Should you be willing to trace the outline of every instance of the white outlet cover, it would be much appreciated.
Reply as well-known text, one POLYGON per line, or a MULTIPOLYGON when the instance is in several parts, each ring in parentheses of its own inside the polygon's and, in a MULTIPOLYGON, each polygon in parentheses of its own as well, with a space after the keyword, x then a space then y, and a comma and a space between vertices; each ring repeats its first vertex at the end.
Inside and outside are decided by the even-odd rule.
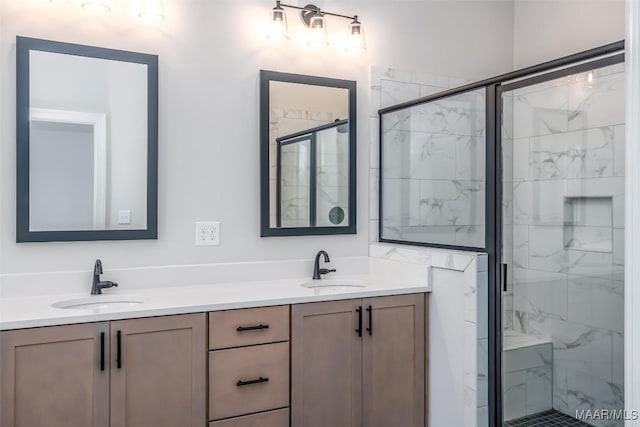
POLYGON ((195 229, 195 244, 198 246, 216 246, 220 244, 220 223, 216 221, 197 221, 195 229))

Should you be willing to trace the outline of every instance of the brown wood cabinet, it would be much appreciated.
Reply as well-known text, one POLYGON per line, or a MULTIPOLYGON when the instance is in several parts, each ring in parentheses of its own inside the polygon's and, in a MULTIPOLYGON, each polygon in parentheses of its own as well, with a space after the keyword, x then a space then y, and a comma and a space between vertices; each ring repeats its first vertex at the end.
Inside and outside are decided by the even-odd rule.
POLYGON ((373 427, 380 426, 424 427, 426 402, 426 355, 425 323, 426 307, 424 294, 406 295, 292 305, 292 388, 291 417, 292 427, 359 426, 373 427))
POLYGON ((6 331, 0 333, 0 372, 2 385, 0 391, 0 427, 105 427, 144 426, 165 427, 206 425, 206 317, 204 313, 84 324, 6 331))
POLYGON ((109 337, 109 322, 6 331, 0 332, 0 427, 31 427, 36 426, 59 427, 109 427, 109 366, 108 353, 104 353, 104 370, 101 369, 101 337, 107 345, 109 337))

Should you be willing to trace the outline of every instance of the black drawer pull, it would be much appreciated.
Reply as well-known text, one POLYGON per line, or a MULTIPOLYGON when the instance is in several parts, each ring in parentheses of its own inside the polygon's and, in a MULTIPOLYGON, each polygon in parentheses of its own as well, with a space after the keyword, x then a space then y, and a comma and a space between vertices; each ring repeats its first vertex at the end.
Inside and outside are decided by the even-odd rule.
POLYGON ((105 332, 101 332, 100 335, 100 370, 103 371, 105 370, 105 332))
POLYGON ((267 324, 258 324, 260 325, 250 326, 238 326, 237 329, 238 332, 248 331, 269 329, 269 325, 267 324))
POLYGON ((260 377, 257 379, 245 381, 240 380, 236 383, 237 387, 240 387, 249 385, 262 383, 270 381, 268 377, 260 377))
POLYGON ((372 307, 373 306, 369 305, 366 310, 368 313, 368 315, 369 327, 365 329, 368 331, 370 336, 372 336, 372 307))
POLYGON ((362 308, 360 305, 356 310, 356 311, 358 314, 358 327, 356 330, 356 332, 360 338, 362 335, 362 308))

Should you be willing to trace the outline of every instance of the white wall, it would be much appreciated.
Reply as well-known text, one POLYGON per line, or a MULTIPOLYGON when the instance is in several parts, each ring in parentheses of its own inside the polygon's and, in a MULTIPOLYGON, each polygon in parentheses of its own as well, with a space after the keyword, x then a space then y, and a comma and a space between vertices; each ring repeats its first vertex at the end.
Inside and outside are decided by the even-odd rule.
POLYGON ((514 31, 514 68, 519 69, 610 43, 625 39, 624 12, 624 0, 515 0, 513 25, 514 31))
MULTIPOLYGON (((294 13, 288 12, 292 39, 287 46, 268 44, 264 38, 269 12, 274 3, 270 0, 164 0, 167 20, 157 27, 143 26, 126 6, 129 2, 114 2, 113 13, 103 16, 89 16, 72 0, 58 0, 42 7, 26 1, 1 0, 0 11, 0 273, 89 269, 96 258, 101 257, 106 268, 297 258, 310 258, 321 247, 334 256, 367 255, 368 238, 368 64, 374 63, 478 79, 511 69, 512 59, 511 25, 512 5, 502 1, 321 1, 319 5, 337 13, 357 13, 365 26, 367 53, 353 58, 330 48, 325 52, 309 53, 294 40, 300 21, 294 13), (15 244, 15 35, 27 36, 158 54, 160 62, 159 235, 158 241, 15 244), (358 236, 259 238, 258 70, 264 69, 358 80, 358 236), (221 247, 194 247, 193 240, 195 220, 221 220, 221 247)), ((329 20, 330 34, 341 34, 336 30, 348 22, 329 20)))

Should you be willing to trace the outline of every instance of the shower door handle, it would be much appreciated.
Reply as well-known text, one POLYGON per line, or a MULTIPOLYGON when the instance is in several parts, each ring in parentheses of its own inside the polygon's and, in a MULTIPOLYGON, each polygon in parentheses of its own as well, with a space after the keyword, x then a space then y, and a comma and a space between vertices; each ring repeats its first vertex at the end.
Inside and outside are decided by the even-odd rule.
POLYGON ((508 273, 508 264, 502 264, 502 271, 501 276, 502 288, 503 292, 507 292, 507 285, 508 279, 507 281, 508 273))

